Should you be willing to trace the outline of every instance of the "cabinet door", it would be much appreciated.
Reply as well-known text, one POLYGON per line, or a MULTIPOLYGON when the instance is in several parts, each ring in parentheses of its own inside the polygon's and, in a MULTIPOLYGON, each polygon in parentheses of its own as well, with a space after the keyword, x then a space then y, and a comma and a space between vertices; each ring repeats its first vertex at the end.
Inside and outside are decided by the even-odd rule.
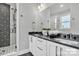
POLYGON ((38 37, 32 36, 33 43, 32 44, 32 49, 33 49, 32 53, 35 57, 37 55, 36 44, 37 46, 36 42, 37 38, 38 37))
POLYGON ((63 56, 79 56, 79 50, 69 47, 62 47, 60 50, 60 55, 63 56))
POLYGON ((46 56, 46 54, 45 50, 39 47, 36 48, 37 53, 36 56, 46 56))
POLYGON ((44 40, 40 38, 36 37, 36 50, 35 48, 36 52, 36 56, 46 56, 46 40, 44 40))
POLYGON ((46 50, 47 48, 46 55, 49 56, 50 56, 50 42, 48 40, 47 43, 46 50))
POLYGON ((33 52, 33 40, 31 35, 29 35, 29 48, 30 52, 33 52))
POLYGON ((36 55, 36 37, 29 35, 29 44, 30 48, 29 46, 30 52, 34 55, 36 55))
POLYGON ((56 44, 52 42, 48 42, 50 43, 49 48, 50 46, 49 52, 50 56, 57 56, 57 49, 58 45, 57 47, 56 44))

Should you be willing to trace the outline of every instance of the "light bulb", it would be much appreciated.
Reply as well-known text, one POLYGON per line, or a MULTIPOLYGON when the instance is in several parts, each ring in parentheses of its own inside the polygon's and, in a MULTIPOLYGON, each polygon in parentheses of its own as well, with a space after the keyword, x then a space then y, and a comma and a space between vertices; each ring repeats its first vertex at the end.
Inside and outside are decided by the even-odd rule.
POLYGON ((41 7, 44 7, 43 3, 42 5, 41 3, 41 7))
POLYGON ((61 4, 60 7, 63 7, 65 5, 61 4))
POLYGON ((39 9, 42 7, 38 6, 38 10, 39 9))

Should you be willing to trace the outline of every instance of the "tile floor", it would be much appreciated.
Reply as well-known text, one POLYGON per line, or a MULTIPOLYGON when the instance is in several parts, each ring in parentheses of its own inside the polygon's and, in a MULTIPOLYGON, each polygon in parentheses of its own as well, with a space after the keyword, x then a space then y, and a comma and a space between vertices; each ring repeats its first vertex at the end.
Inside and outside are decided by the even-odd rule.
POLYGON ((18 56, 32 56, 34 55, 30 52, 28 53, 26 53, 18 56))

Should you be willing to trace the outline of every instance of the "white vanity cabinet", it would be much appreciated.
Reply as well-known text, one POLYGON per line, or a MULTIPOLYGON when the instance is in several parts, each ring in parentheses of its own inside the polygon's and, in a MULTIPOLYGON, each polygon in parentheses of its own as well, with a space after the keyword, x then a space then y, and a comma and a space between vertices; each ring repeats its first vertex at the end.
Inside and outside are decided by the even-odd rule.
POLYGON ((33 55, 36 56, 79 56, 79 49, 78 49, 64 45, 57 43, 46 40, 45 40, 41 38, 30 35, 29 36, 30 49, 30 53, 31 51, 33 55))

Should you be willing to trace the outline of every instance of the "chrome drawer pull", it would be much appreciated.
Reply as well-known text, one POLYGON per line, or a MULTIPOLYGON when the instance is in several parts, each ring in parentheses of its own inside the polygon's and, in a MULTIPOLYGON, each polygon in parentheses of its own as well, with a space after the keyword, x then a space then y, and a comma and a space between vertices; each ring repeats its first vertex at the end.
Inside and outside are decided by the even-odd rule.
POLYGON ((62 48, 60 48, 60 56, 62 56, 62 48))
POLYGON ((56 57, 57 55, 57 45, 56 48, 56 52, 55 50, 56 53, 56 57))
POLYGON ((38 47, 36 48, 40 49, 42 51, 44 50, 38 47))

